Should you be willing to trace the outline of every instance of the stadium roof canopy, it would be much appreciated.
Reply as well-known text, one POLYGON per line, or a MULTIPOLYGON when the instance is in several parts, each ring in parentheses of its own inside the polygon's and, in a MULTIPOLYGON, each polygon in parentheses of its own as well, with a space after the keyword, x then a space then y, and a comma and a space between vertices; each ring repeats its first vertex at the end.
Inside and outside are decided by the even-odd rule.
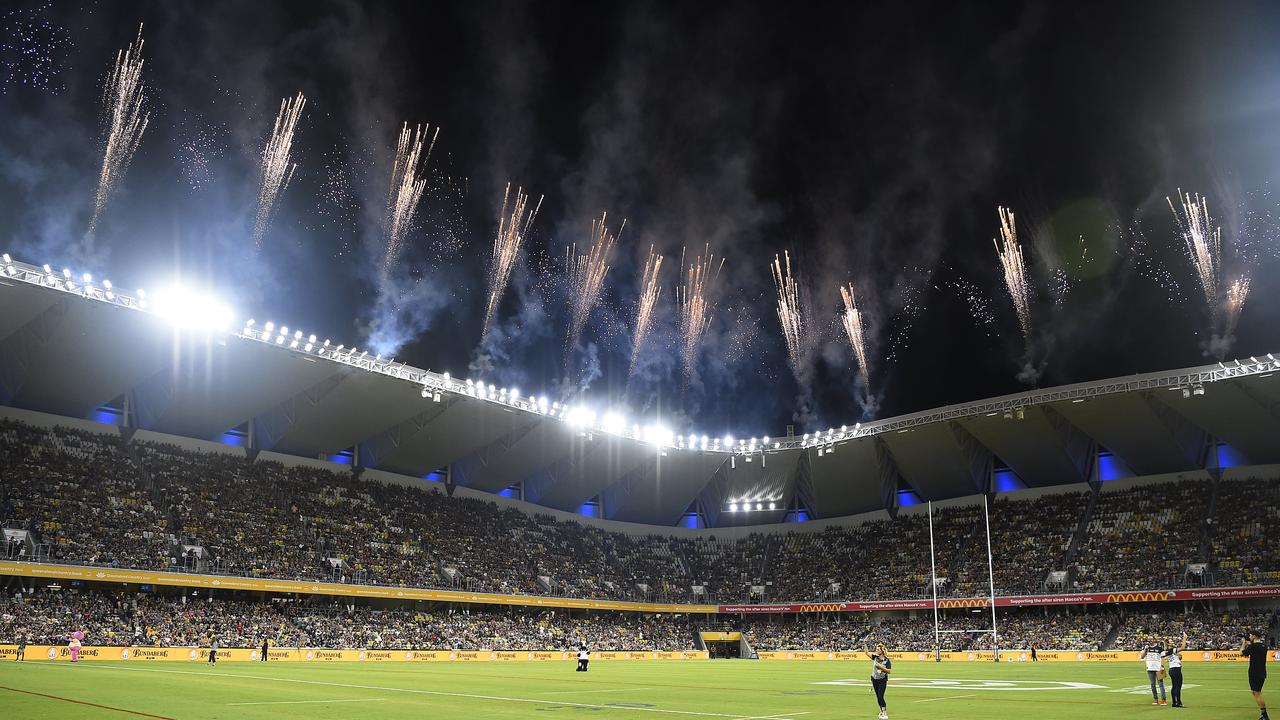
POLYGON ((1026 392, 797 437, 711 440, 673 435, 662 428, 635 428, 582 406, 562 407, 376 358, 299 332, 253 325, 218 331, 208 327, 226 321, 219 308, 200 299, 132 296, 63 273, 5 259, 0 266, 0 404, 70 417, 92 418, 103 405, 120 404, 126 426, 211 441, 238 427, 250 448, 316 458, 348 453, 356 465, 417 476, 445 469, 452 483, 494 493, 519 483, 527 501, 571 512, 594 500, 601 518, 671 526, 696 502, 709 526, 779 522, 797 504, 810 517, 834 517, 887 508, 916 499, 938 500, 1015 487, 1039 487, 1280 461, 1280 364, 1273 356, 1026 392))

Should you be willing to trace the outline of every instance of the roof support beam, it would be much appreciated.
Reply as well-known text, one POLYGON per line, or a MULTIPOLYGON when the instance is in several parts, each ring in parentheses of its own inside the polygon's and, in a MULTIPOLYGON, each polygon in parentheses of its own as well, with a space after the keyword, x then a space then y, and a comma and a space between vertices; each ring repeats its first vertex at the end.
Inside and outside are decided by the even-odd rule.
POLYGON ((351 374, 344 372, 338 372, 251 419, 254 446, 260 449, 270 450, 277 446, 305 413, 319 404, 325 397, 349 378, 351 374))
POLYGON ((385 431, 357 443, 362 466, 378 468, 380 462, 406 442, 412 439, 428 425, 461 401, 461 397, 450 394, 443 397, 442 402, 428 404, 427 409, 385 431))
POLYGON ((968 431, 955 421, 950 421, 948 425, 965 459, 970 481, 975 491, 982 494, 988 494, 992 492, 993 478, 993 453, 968 431))
POLYGON ((68 316, 71 309, 71 300, 64 297, 39 314, 0 343, 0 404, 10 405, 26 383, 29 373, 40 370, 40 360, 48 344, 68 316))
POLYGON ((892 452, 882 438, 876 436, 875 441, 876 460, 879 473, 882 504, 891 517, 896 517, 898 509, 898 491, 899 483, 902 477, 893 458, 892 452))
POLYGON ((538 422, 529 422, 502 436, 486 445, 471 455, 452 464, 452 470, 453 482, 465 486, 471 486, 470 478, 488 466, 491 461, 507 453, 521 440, 537 427, 538 422))

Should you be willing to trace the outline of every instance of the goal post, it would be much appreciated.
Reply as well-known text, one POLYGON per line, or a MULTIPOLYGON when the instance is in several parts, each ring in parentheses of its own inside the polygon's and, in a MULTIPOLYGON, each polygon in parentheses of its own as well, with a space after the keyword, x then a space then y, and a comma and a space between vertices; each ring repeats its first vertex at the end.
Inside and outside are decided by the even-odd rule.
POLYGON ((988 600, 991 611, 991 627, 969 630, 941 630, 938 597, 938 583, 932 509, 932 500, 928 501, 927 507, 929 531, 932 599, 935 639, 935 658, 940 662, 941 642, 941 634, 965 634, 988 633, 992 636, 994 661, 999 663, 1000 651, 994 587, 994 567, 990 527, 989 506, 988 497, 984 494, 983 506, 988 566, 988 600))

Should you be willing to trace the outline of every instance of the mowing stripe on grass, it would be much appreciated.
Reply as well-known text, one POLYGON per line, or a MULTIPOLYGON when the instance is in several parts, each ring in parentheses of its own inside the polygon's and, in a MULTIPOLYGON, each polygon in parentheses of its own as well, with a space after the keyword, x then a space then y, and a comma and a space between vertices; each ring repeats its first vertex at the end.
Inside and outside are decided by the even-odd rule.
POLYGON ((0 690, 6 690, 12 692, 24 694, 62 701, 107 710, 130 714, 137 716, 157 719, 158 720, 175 720, 166 716, 152 714, 129 709, 116 707, 43 693, 13 688, 5 686, 0 686, 0 690))
MULTIPOLYGON (((336 687, 448 697, 545 705, 554 705, 585 708, 708 717, 728 718, 739 720, 751 716, 711 712, 596 704, 542 699, 520 698, 441 691, 344 683, 230 673, 170 670, 155 668, 137 668, 100 663, 92 665, 82 665, 83 669, 157 673, 222 677, 336 687)), ((69 668, 71 665, 33 664, 33 667, 69 668)))

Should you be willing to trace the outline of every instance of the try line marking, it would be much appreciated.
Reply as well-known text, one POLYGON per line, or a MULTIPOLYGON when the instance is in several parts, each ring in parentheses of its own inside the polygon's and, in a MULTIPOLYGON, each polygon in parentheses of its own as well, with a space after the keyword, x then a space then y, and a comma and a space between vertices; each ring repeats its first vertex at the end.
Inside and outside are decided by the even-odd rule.
POLYGON ((627 688, 607 689, 585 690, 575 690, 553 691, 545 692, 539 694, 548 695, 575 694, 598 693, 624 692, 629 691, 647 691, 655 689, 651 688, 639 687, 641 688, 627 688))
MULTIPOLYGON (((113 670, 128 672, 145 672, 183 675, 224 677, 274 682, 370 690, 436 696, 532 704, 550 705, 621 711, 627 711, 746 720, 751 717, 759 720, 760 716, 746 716, 740 713, 723 713, 573 702, 544 699, 523 698, 407 688, 380 686, 301 679, 251 675, 212 671, 208 672, 129 667, 100 663, 80 665, 78 669, 113 670)), ((47 667, 65 669, 74 667, 68 664, 55 664, 32 663, 32 667, 47 667)))

